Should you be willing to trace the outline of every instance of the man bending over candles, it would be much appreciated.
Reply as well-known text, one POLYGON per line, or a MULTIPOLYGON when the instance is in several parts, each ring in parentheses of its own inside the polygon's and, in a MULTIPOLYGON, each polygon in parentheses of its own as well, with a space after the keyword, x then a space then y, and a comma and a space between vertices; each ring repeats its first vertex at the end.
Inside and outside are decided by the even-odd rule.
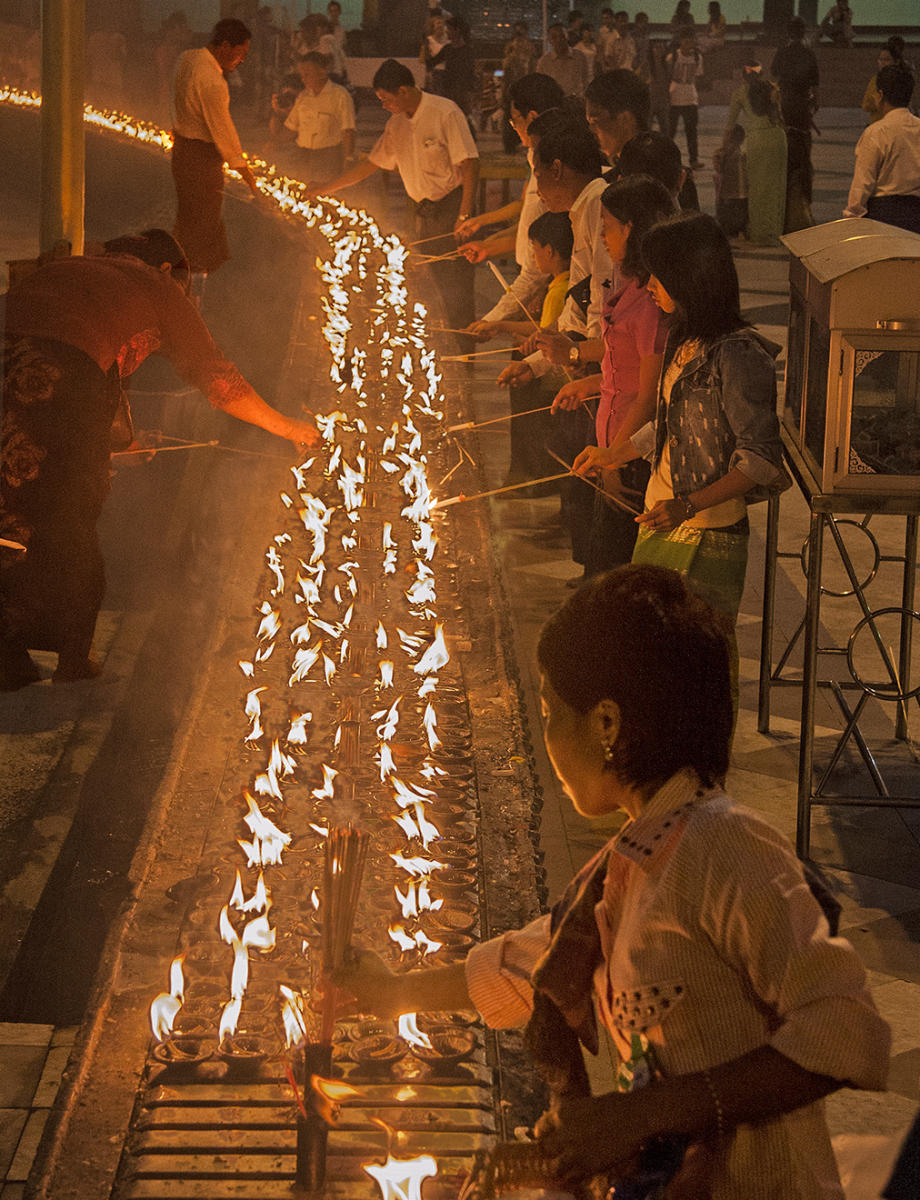
POLYGON ((25 554, 0 547, 0 690, 12 691, 41 679, 29 649, 57 651, 56 682, 89 679, 101 672, 91 653, 94 627, 106 586, 96 527, 109 488, 111 451, 131 442, 130 414, 122 390, 123 381, 155 350, 169 358, 180 375, 203 392, 215 408, 301 446, 318 444, 321 436, 312 422, 288 418, 268 405, 217 348, 188 293, 189 265, 182 248, 167 232, 157 229, 109 241, 104 256, 67 258, 48 262, 7 293, 2 382, 3 425, 0 446, 0 537, 26 546, 25 554))

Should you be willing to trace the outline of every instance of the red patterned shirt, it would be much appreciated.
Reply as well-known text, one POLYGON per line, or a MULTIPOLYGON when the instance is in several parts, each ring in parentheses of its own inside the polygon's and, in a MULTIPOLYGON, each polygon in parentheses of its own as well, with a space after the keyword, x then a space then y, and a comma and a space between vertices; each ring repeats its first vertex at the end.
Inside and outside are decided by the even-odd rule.
POLYGON ((146 357, 158 351, 170 360, 182 378, 201 390, 215 408, 222 408, 254 392, 235 366, 221 354, 198 311, 168 274, 155 269, 130 256, 74 257, 49 262, 9 291, 6 302, 6 330, 9 335, 50 338, 84 351, 106 374, 116 363, 122 379, 132 374, 146 357))

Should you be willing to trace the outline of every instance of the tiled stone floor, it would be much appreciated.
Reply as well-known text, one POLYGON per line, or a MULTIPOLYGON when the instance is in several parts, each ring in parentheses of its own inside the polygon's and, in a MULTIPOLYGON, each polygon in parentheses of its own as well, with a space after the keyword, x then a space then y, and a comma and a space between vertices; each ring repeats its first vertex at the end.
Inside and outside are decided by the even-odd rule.
POLYGON ((75 1027, 56 1029, 49 1025, 0 1023, 0 1200, 21 1200, 49 1111, 54 1102, 77 1031, 75 1027))

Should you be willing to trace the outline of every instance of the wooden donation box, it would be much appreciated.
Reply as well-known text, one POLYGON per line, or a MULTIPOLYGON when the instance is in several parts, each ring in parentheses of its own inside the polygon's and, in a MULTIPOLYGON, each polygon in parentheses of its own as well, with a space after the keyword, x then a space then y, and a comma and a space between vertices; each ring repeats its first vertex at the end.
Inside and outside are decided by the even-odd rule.
POLYGON ((881 493, 897 496, 917 489, 920 475, 920 236, 882 223, 862 218, 839 220, 783 236, 782 241, 790 251, 790 310, 783 424, 789 440, 798 451, 818 493, 844 495, 851 493, 881 493))

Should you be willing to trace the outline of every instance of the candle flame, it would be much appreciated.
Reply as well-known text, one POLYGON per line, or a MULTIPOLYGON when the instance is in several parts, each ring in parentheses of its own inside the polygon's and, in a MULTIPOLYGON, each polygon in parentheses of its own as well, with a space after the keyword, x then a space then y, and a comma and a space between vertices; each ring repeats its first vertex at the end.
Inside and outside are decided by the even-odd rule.
POLYGON ((313 1089, 326 1099, 335 1103, 339 1103, 345 1100, 358 1097, 362 1095, 359 1090, 341 1080, 330 1080, 314 1074, 310 1078, 310 1084, 313 1089))
POLYGON ((413 670, 420 675, 428 675, 438 671, 448 663, 450 658, 444 638, 443 624, 437 623, 435 627, 435 635, 431 643, 419 661, 413 666, 413 670))
POLYGON ((383 1200, 422 1200, 422 1185, 426 1179, 436 1177, 438 1170, 435 1159, 428 1154, 412 1159, 397 1159, 389 1155, 383 1165, 364 1164, 362 1169, 376 1181, 380 1189, 383 1200))
POLYGON ((406 871, 409 875, 417 878, 430 876, 435 869, 444 869, 445 864, 420 857, 407 857, 397 852, 388 855, 399 868, 406 871))
POLYGON ((315 789, 311 792, 313 798, 321 800, 334 798, 334 793, 333 782, 339 772, 326 764, 322 764, 323 782, 322 786, 315 789))
POLYGON ((150 1021, 153 1034, 157 1041, 163 1041, 171 1035, 176 1018, 182 1006, 182 1002, 176 997, 168 993, 159 993, 150 1005, 150 1021))
POLYGON ((280 983, 279 988, 283 1001, 281 1008, 283 1025, 285 1033, 285 1043, 287 1048, 295 1047, 306 1040, 308 1030, 306 1022, 303 995, 280 983))
POLYGON ((233 998, 224 1005, 219 1022, 219 1044, 223 1046, 226 1040, 232 1038, 236 1031, 241 1012, 242 998, 233 998))
POLYGON ((184 977, 182 967, 184 956, 178 955, 171 963, 169 976, 170 982, 170 992, 157 994, 150 1007, 150 1021, 153 1034, 158 1041, 163 1041, 171 1035, 176 1018, 184 1001, 184 977))
POLYGON ((312 720, 312 712, 304 712, 297 715, 292 715, 288 732, 285 739, 288 744, 302 746, 307 744, 308 738, 307 726, 312 720))
POLYGON ((426 706, 423 718, 423 723, 425 726, 430 749, 433 751, 442 744, 440 739, 436 732, 437 723, 437 719, 435 711, 430 701, 426 706))
POLYGON ((417 1013, 411 1012, 402 1014, 398 1018, 398 1035, 414 1048, 433 1049, 432 1043, 429 1037, 417 1027, 417 1013))
POLYGON ((263 953, 271 952, 275 947, 276 941, 276 931, 269 924, 267 915, 261 915, 248 922, 243 930, 242 939, 242 945, 247 948, 252 947, 263 953))
POLYGON ((248 984, 249 974, 249 960, 248 951, 239 940, 233 939, 234 961, 231 976, 231 997, 241 1001, 248 984))

